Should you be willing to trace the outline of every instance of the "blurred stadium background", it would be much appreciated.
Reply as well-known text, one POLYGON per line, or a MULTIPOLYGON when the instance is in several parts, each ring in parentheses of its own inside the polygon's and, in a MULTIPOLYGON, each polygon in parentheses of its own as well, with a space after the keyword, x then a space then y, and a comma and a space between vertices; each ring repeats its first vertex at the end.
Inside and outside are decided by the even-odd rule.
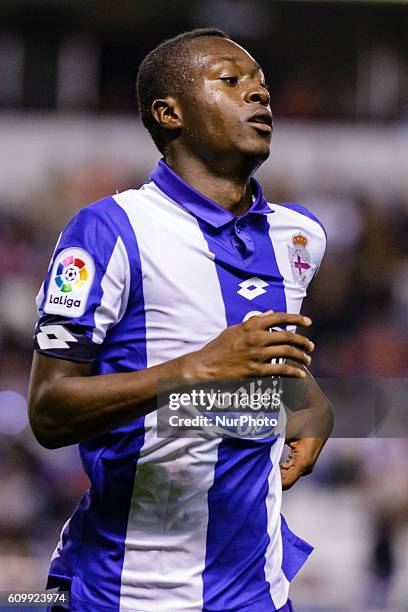
MULTIPOLYGON (((271 201, 298 201, 307 205, 326 225, 329 237, 327 254, 304 311, 314 318, 313 336, 318 347, 312 372, 322 376, 406 377, 408 369, 408 4, 388 2, 307 2, 260 0, 166 0, 99 2, 91 0, 2 0, 0 7, 0 279, 0 590, 43 588, 48 562, 60 529, 88 483, 81 469, 76 446, 48 452, 37 445, 26 422, 26 394, 35 311, 34 301, 60 229, 76 210, 107 194, 142 184, 159 157, 137 119, 133 87, 138 62, 161 39, 196 26, 219 26, 247 47, 264 66, 271 89, 275 128, 271 157, 259 173, 271 201)), ((314 473, 284 495, 284 510, 291 526, 317 548, 294 585, 292 594, 299 611, 408 611, 408 439, 339 439, 330 441, 314 473)))

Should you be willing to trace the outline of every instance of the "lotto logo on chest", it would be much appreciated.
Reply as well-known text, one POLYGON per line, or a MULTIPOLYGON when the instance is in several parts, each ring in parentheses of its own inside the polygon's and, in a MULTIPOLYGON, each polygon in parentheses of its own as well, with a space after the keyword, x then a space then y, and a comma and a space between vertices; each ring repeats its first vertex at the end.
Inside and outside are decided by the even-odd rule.
POLYGON ((295 283, 303 287, 307 286, 310 279, 312 268, 310 255, 307 248, 308 241, 307 237, 300 233, 298 233, 292 237, 292 245, 288 246, 289 258, 293 276, 295 283))

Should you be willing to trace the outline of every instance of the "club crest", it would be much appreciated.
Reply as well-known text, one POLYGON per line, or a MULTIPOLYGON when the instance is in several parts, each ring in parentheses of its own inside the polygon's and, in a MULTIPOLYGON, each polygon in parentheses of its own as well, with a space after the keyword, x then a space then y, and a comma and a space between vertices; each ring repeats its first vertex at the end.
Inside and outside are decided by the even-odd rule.
POLYGON ((308 239, 303 234, 299 233, 292 237, 292 242, 293 246, 288 246, 289 254, 289 258, 295 283, 303 286, 307 285, 309 278, 309 271, 312 267, 310 261, 310 256, 307 248, 308 239))

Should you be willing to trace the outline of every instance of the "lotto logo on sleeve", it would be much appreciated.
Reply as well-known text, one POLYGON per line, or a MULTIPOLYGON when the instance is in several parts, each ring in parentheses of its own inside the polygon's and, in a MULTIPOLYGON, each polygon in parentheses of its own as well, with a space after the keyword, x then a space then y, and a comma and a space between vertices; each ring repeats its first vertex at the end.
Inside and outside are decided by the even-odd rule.
POLYGON ((72 247, 64 250, 57 256, 54 262, 49 283, 44 310, 47 314, 57 314, 72 317, 79 317, 83 315, 85 311, 87 302, 94 277, 95 267, 91 255, 82 249, 77 247, 72 247))

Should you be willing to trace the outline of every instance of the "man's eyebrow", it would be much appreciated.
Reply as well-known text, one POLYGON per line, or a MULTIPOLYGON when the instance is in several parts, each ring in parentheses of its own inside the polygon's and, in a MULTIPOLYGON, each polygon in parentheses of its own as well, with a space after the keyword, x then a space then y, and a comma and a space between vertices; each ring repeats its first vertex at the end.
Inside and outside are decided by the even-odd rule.
MULTIPOLYGON (((228 61, 237 63, 241 61, 243 59, 238 56, 224 56, 217 58, 214 62, 214 64, 216 64, 223 61, 228 61)), ((261 71, 262 71, 262 69, 259 63, 255 60, 254 59, 255 66, 256 66, 252 72, 261 71)))
MULTIPOLYGON (((242 58, 238 56, 223 56, 218 58, 217 58, 214 63, 222 61, 227 61, 238 62, 242 60, 242 58)), ((256 60, 253 60, 258 70, 261 70, 261 66, 259 64, 256 60)))

